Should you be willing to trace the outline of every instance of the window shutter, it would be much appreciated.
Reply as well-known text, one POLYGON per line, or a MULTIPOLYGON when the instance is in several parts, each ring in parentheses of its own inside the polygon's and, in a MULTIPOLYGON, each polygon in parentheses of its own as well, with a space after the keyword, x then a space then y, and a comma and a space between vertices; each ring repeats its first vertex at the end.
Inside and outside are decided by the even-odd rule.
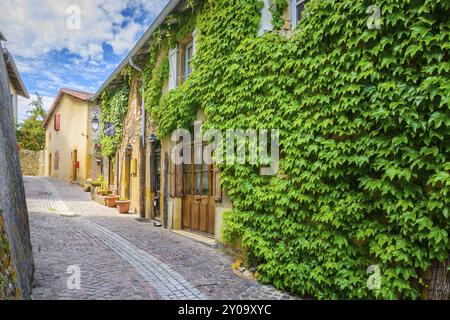
POLYGON ((175 192, 175 197, 180 198, 181 198, 184 196, 183 181, 183 164, 181 164, 175 166, 175 179, 176 183, 175 192))
POLYGON ((217 167, 215 166, 214 165, 213 174, 213 187, 214 193, 213 195, 216 202, 221 202, 222 200, 222 190, 220 182, 220 173, 217 167))
POLYGON ((198 31, 196 30, 194 30, 193 33, 193 55, 195 55, 197 48, 198 35, 198 31))
POLYGON ((170 69, 169 67, 170 72, 169 77, 169 90, 172 90, 177 88, 178 84, 178 47, 169 50, 169 63, 170 69))
POLYGON ((172 161, 172 156, 170 159, 170 196, 173 198, 181 198, 184 196, 183 189, 183 164, 177 165, 172 161))
POLYGON ((55 114, 54 119, 54 129, 55 131, 59 131, 60 129, 61 114, 60 113, 56 113, 58 114, 55 114))
POLYGON ((295 28, 297 23, 296 14, 296 6, 297 0, 290 0, 290 8, 291 14, 290 12, 291 20, 291 28, 293 29, 295 28))
POLYGON ((264 34, 265 32, 274 30, 273 29, 272 18, 272 14, 270 9, 273 0, 263 0, 264 5, 261 11, 261 20, 258 31, 258 35, 260 36, 264 34))
POLYGON ((169 174, 170 178, 170 197, 173 198, 176 196, 176 166, 172 160, 172 158, 171 156, 169 160, 170 166, 169 174))

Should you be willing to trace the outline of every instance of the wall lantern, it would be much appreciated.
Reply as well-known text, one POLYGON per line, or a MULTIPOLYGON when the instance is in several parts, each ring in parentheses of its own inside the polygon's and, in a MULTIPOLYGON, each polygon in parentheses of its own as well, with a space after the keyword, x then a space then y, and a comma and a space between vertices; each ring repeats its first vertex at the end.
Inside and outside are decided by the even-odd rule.
POLYGON ((132 154, 132 147, 130 143, 125 149, 125 153, 128 158, 131 158, 132 154))
POLYGON ((92 128, 94 132, 97 132, 99 128, 100 124, 100 122, 97 116, 95 116, 92 121, 91 124, 92 122, 92 128))
POLYGON ((158 140, 156 136, 152 133, 150 137, 149 142, 150 142, 152 146, 154 146, 158 140))

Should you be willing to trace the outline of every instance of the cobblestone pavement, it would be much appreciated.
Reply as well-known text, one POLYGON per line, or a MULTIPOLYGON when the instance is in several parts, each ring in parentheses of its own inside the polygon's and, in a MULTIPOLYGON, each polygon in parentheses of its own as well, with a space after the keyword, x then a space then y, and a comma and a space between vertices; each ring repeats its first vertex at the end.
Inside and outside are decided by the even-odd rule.
POLYGON ((48 178, 25 177, 25 185, 29 210, 33 250, 36 267, 33 299, 134 299, 221 299, 293 299, 293 298, 268 286, 236 276, 231 269, 232 258, 225 253, 181 236, 167 230, 155 227, 150 223, 144 223, 136 221, 137 215, 119 215, 116 209, 109 209, 90 200, 90 194, 84 193, 80 187, 61 181, 48 178), (80 270, 80 290, 69 290, 67 283, 72 275, 71 271, 74 266, 80 270))

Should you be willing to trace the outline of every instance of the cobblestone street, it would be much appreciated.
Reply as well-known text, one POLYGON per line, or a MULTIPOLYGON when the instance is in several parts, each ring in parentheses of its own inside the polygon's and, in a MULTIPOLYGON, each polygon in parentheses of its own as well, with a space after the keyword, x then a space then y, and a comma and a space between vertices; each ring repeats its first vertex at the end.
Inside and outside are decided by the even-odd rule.
POLYGON ((33 292, 33 299, 185 299, 291 299, 291 297, 272 288, 237 276, 231 269, 232 258, 223 252, 148 223, 139 222, 136 215, 119 215, 116 209, 110 209, 90 200, 90 193, 84 193, 80 187, 65 182, 47 178, 24 177, 30 219, 33 250, 36 268, 33 292), (69 289, 67 282, 72 275, 69 271, 74 267, 79 268, 81 281, 79 289, 69 289))

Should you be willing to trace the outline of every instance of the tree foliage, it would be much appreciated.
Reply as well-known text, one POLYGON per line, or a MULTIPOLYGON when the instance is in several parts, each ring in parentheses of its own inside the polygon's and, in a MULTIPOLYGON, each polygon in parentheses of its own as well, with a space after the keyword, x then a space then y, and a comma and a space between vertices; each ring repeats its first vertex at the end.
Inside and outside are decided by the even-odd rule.
POLYGON ((46 112, 43 105, 42 98, 39 94, 36 94, 36 98, 30 103, 31 110, 27 111, 27 115, 25 120, 19 125, 16 131, 17 140, 21 148, 28 150, 37 151, 42 151, 45 147, 45 130, 42 126, 44 120, 46 116, 46 112))

